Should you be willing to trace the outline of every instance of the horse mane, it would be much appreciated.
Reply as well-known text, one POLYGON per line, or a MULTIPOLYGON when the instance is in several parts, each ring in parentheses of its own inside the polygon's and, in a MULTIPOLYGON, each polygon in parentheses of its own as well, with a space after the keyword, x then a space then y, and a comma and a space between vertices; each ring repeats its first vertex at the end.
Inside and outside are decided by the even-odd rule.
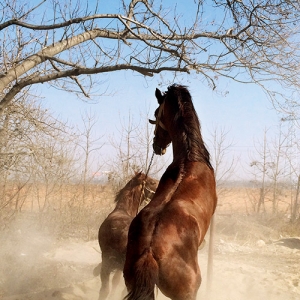
POLYGON ((114 200, 114 203, 118 203, 120 199, 127 197, 129 197, 131 192, 131 190, 127 189, 126 190, 126 186, 124 187, 120 190, 118 191, 114 200))
POLYGON ((133 197, 131 196, 135 194, 139 188, 139 186, 142 182, 143 178, 141 177, 142 173, 140 173, 142 172, 138 173, 128 182, 127 183, 122 189, 118 191, 114 200, 115 203, 118 203, 120 199, 133 197))
POLYGON ((168 91, 166 93, 166 99, 170 99, 171 106, 172 104, 175 112, 176 110, 177 112, 174 120, 183 135, 183 143, 186 147, 187 159, 190 161, 197 161, 206 163, 211 169, 212 167, 210 161, 210 155, 206 147, 202 138, 201 131, 201 127, 199 119, 194 107, 191 96, 189 92, 185 86, 175 84, 168 87, 168 91))

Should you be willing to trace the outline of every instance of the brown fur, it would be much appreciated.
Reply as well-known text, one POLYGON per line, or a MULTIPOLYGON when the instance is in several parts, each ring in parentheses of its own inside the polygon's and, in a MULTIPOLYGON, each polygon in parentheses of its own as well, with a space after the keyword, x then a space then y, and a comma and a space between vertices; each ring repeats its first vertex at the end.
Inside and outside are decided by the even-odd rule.
MULTIPOLYGON (((215 210, 217 200, 214 173, 209 160, 209 154, 203 142, 200 130, 200 124, 192 103, 191 97, 186 87, 173 85, 168 90, 163 96, 157 89, 156 94, 159 105, 164 104, 164 108, 160 119, 156 121, 156 125, 160 121, 167 130, 162 129, 158 124, 154 141, 155 149, 164 149, 171 141, 173 145, 173 161, 162 176, 155 194, 151 201, 133 220, 129 228, 128 243, 124 272, 125 282, 129 293, 125 298, 129 300, 149 300, 154 299, 154 288, 156 284, 164 295, 174 300, 195 300, 201 282, 201 278, 197 255, 198 249, 203 240, 210 223, 211 218, 215 210)), ((159 150, 157 153, 164 153, 159 150)))
POLYGON ((115 199, 116 205, 115 209, 110 213, 100 226, 98 234, 98 239, 102 254, 102 262, 100 266, 100 275, 102 283, 100 291, 99 299, 105 300, 109 293, 109 277, 112 272, 116 271, 113 281, 114 286, 118 284, 124 264, 127 244, 128 229, 133 217, 137 214, 140 203, 140 200, 144 201, 144 198, 141 199, 142 185, 144 180, 146 180, 145 186, 151 190, 155 191, 157 186, 157 180, 156 180, 141 173, 137 173, 125 186, 124 188, 120 190, 115 199))

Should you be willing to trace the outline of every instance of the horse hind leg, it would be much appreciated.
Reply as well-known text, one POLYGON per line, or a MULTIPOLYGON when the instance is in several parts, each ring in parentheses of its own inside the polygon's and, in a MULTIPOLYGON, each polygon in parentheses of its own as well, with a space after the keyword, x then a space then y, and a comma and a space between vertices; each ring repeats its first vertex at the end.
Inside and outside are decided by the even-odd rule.
POLYGON ((109 280, 111 271, 109 267, 107 266, 105 266, 102 262, 100 274, 101 283, 101 287, 99 293, 99 300, 105 300, 107 297, 108 296, 110 287, 109 286, 109 280))
MULTIPOLYGON (((121 278, 123 273, 122 271, 117 269, 114 274, 112 280, 112 289, 111 294, 112 296, 117 295, 115 294, 119 292, 121 286, 119 285, 120 283, 121 278)), ((113 298, 109 297, 112 299, 115 299, 113 298)))
POLYGON ((100 275, 101 269, 101 267, 102 263, 99 263, 93 270, 93 274, 95 277, 100 275))
POLYGON ((121 278, 122 272, 121 270, 116 270, 114 275, 112 279, 112 287, 117 287, 119 283, 121 278))

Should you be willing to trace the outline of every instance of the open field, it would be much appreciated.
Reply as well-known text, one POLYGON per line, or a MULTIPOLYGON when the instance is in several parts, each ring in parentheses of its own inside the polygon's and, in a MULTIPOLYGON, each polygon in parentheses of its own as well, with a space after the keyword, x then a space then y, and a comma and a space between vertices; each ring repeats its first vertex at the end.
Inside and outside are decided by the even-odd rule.
MULTIPOLYGON (((86 204, 86 209, 79 219, 74 218, 73 223, 65 221, 71 216, 66 211, 63 216, 64 222, 52 211, 41 214, 36 211, 30 211, 29 206, 13 218, 7 226, 2 226, 2 232, 0 236, 0 299, 11 300, 74 299, 98 299, 98 293, 101 283, 99 278, 93 276, 93 269, 100 262, 101 258, 96 238, 97 231, 101 222, 113 207, 113 195, 112 190, 105 188, 98 188, 96 193, 86 204)), ((256 195, 258 191, 240 187, 232 189, 223 190, 220 194, 219 204, 216 214, 216 231, 214 249, 214 269, 211 296, 206 296, 206 271, 208 242, 199 253, 199 260, 203 281, 197 299, 226 300, 258 300, 265 299, 284 300, 300 299, 300 238, 300 222, 292 224, 288 221, 289 208, 288 193, 282 193, 282 198, 279 202, 277 217, 271 215, 272 204, 268 202, 265 204, 267 213, 258 215, 254 213, 256 195)), ((109 299, 121 299, 121 292, 124 286, 120 286, 115 295, 109 299)), ((158 299, 166 299, 159 292, 158 299)))

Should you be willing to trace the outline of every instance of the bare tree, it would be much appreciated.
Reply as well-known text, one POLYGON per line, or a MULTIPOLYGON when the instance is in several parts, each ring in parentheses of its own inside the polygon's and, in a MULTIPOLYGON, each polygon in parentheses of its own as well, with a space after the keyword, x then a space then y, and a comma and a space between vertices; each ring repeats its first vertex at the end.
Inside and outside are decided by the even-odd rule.
POLYGON ((62 123, 58 119, 54 118, 48 110, 43 108, 39 102, 28 93, 24 95, 20 93, 21 98, 13 101, 0 117, 0 210, 4 210, 8 213, 2 215, 6 217, 22 211, 24 203, 31 205, 31 210, 35 206, 41 214, 51 207, 52 208, 56 206, 54 197, 49 197, 57 194, 60 184, 68 182, 75 173, 70 170, 73 169, 74 158, 68 145, 73 139, 73 133, 66 123, 62 123), (34 197, 26 197, 33 194, 34 197))
POLYGON ((72 221, 76 221, 78 223, 86 226, 88 240, 90 238, 91 228, 95 220, 92 218, 93 214, 90 208, 93 207, 98 207, 94 195, 94 191, 96 187, 98 176, 104 163, 101 158, 101 150, 105 144, 101 141, 103 136, 97 135, 97 131, 98 119, 92 111, 85 111, 82 116, 83 129, 79 129, 78 138, 74 144, 75 147, 77 167, 75 170, 77 177, 76 184, 73 186, 74 190, 73 194, 77 201, 69 201, 69 207, 70 213, 72 217, 72 221))
POLYGON ((299 214, 300 200, 300 175, 298 175, 298 179, 296 185, 296 189, 295 198, 293 202, 292 201, 291 210, 291 221, 294 222, 299 218, 299 214))
MULTIPOLYGON (((34 186, 36 199, 38 206, 38 211, 42 214, 51 210, 61 208, 62 206, 61 197, 57 197, 62 186, 63 185, 68 183, 75 177, 73 172, 75 160, 74 153, 68 151, 67 140, 63 142, 56 139, 45 139, 38 145, 36 147, 33 155, 34 159, 28 166, 28 172, 30 172, 34 186)), ((72 140, 70 136, 68 143, 72 140)))
POLYGON ((95 132, 98 120, 94 113, 86 111, 82 116, 83 126, 84 124, 84 129, 80 131, 79 138, 77 145, 80 149, 77 155, 84 158, 80 160, 81 164, 83 161, 83 168, 81 171, 81 181, 84 187, 89 182, 95 179, 102 166, 103 162, 100 162, 100 151, 105 144, 101 140, 104 136, 98 136, 95 132))
POLYGON ((291 221, 295 221, 298 217, 299 211, 299 177, 300 173, 299 156, 299 145, 297 135, 299 129, 296 125, 296 120, 289 118, 282 118, 279 123, 278 129, 273 137, 268 136, 269 129, 264 131, 264 135, 263 142, 255 142, 255 153, 252 159, 251 166, 255 184, 259 187, 260 192, 255 204, 255 211, 260 213, 261 207, 266 213, 265 200, 270 200, 272 205, 271 210, 272 214, 277 214, 279 210, 279 204, 288 204, 285 209, 290 210, 290 215, 291 221), (289 204, 285 198, 289 195, 290 199, 289 204), (285 121, 289 121, 287 126, 283 126, 285 121), (284 198, 281 196, 285 194, 284 198))
POLYGON ((286 149, 287 135, 283 132, 282 123, 281 121, 278 128, 278 133, 275 138, 273 138, 268 145, 268 153, 269 163, 268 165, 269 169, 267 174, 271 182, 272 188, 271 186, 272 192, 272 213, 275 214, 278 212, 278 204, 281 187, 280 189, 280 182, 287 174, 286 165, 284 162, 285 153, 286 149))
POLYGON ((229 157, 231 149, 234 145, 234 141, 230 140, 228 136, 230 131, 224 128, 218 128, 216 126, 210 134, 210 139, 209 139, 212 157, 212 163, 214 167, 217 184, 220 188, 226 181, 230 180, 235 171, 237 160, 235 157, 229 157))
POLYGON ((255 182, 259 187, 259 198, 257 202, 256 208, 256 212, 259 213, 261 209, 261 207, 264 214, 266 212, 265 203, 265 198, 268 190, 267 187, 267 180, 269 169, 269 167, 271 163, 269 160, 267 144, 268 144, 267 137, 267 129, 265 129, 264 133, 263 142, 261 143, 256 143, 255 148, 257 157, 250 162, 250 167, 252 167, 253 171, 254 180, 255 182))
POLYGON ((274 101, 280 101, 282 96, 290 101, 280 103, 294 106, 299 105, 296 96, 281 93, 282 87, 297 90, 299 86, 299 44, 298 31, 300 4, 298 0, 289 0, 233 1, 229 0, 189 1, 189 12, 181 13, 178 7, 170 9, 161 1, 135 0, 119 2, 119 11, 101 14, 101 6, 97 4, 91 9, 88 1, 69 1, 65 3, 55 0, 42 0, 37 4, 29 4, 16 0, 3 0, 0 5, 0 69, 1 73, 0 90, 0 114, 21 90, 38 83, 49 82, 59 88, 89 96, 92 85, 91 74, 112 72, 122 70, 131 70, 148 77, 163 71, 193 73, 213 88, 217 86, 218 78, 225 77, 241 82, 260 84, 274 101), (270 80, 277 82, 273 87, 269 84, 270 80))
POLYGON ((127 119, 120 120, 121 128, 117 128, 119 135, 110 137, 110 144, 116 153, 114 159, 112 160, 110 168, 112 172, 110 178, 113 182, 117 189, 121 186, 131 178, 132 174, 140 168, 138 161, 138 157, 140 156, 141 150, 135 142, 139 136, 139 124, 133 123, 133 115, 129 112, 127 119))
POLYGON ((149 116, 139 118, 138 122, 134 121, 133 115, 129 112, 128 116, 120 122, 120 128, 117 128, 118 134, 110 138, 110 143, 112 148, 115 152, 114 158, 110 158, 109 167, 112 172, 111 175, 111 179, 116 187, 118 189, 133 176, 132 175, 135 171, 139 172, 141 171, 145 173, 149 170, 149 174, 155 177, 162 169, 165 163, 165 158, 163 157, 152 156, 153 152, 152 146, 153 142, 153 126, 148 122, 149 116), (140 119, 145 121, 145 123, 141 123, 140 119), (151 162, 151 170, 149 168, 151 162))
POLYGON ((291 194, 290 204, 291 220, 292 222, 296 221, 299 216, 300 200, 300 159, 299 161, 300 153, 300 143, 299 139, 300 133, 300 129, 299 122, 300 118, 294 115, 295 116, 291 116, 283 118, 282 121, 287 123, 287 133, 286 137, 287 141, 287 148, 285 152, 286 160, 287 158, 289 173, 288 171, 287 178, 289 178, 290 196, 291 194))

